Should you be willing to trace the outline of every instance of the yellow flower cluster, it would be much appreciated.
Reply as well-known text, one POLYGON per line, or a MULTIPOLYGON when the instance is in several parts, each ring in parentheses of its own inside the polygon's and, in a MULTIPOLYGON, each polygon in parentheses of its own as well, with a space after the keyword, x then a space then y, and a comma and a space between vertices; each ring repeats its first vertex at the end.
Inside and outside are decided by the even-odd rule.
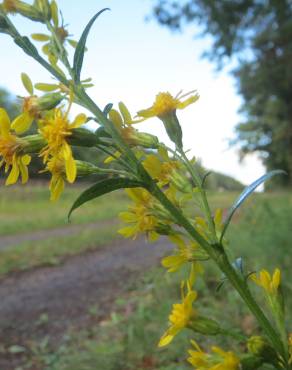
POLYGON ((11 123, 10 119, 6 111, 2 108, 0 108, 0 155, 2 158, 0 162, 0 169, 4 164, 5 168, 5 174, 10 170, 9 175, 6 180, 6 185, 10 185, 16 183, 20 175, 22 179, 22 183, 26 183, 28 179, 28 171, 27 167, 31 161, 31 157, 26 154, 22 154, 21 151, 23 149, 24 143, 20 138, 18 138, 12 128, 14 122, 11 123))
POLYGON ((276 295, 278 291, 279 285, 280 287, 281 277, 281 273, 279 269, 277 267, 274 272, 272 276, 271 276, 269 272, 265 269, 261 270, 258 277, 254 274, 251 277, 253 281, 264 289, 266 293, 273 295, 276 295))
POLYGON ((52 201, 58 199, 64 187, 64 179, 66 178, 70 183, 74 182, 77 174, 76 166, 68 140, 72 134, 73 130, 84 124, 87 118, 84 114, 79 114, 71 124, 68 117, 69 108, 65 114, 60 107, 48 110, 44 110, 44 106, 50 107, 60 103, 60 98, 56 100, 54 94, 51 101, 48 105, 48 95, 44 99, 33 96, 24 99, 23 112, 11 122, 7 112, 2 108, 0 108, 0 155, 2 158, 0 162, 0 168, 4 165, 5 172, 11 171, 6 181, 6 185, 10 185, 16 183, 20 175, 23 183, 28 182, 28 166, 31 161, 31 156, 24 152, 28 145, 25 137, 19 137, 18 135, 28 131, 33 121, 37 121, 38 131, 45 144, 39 154, 46 166, 45 170, 40 172, 49 171, 52 175, 52 179, 50 184, 51 196, 52 201))
POLYGON ((189 350, 190 357, 188 359, 189 363, 194 366, 196 370, 240 370, 240 360, 234 353, 230 351, 226 352, 220 348, 216 346, 211 347, 213 353, 207 353, 201 350, 195 341, 191 341, 195 350, 189 350))

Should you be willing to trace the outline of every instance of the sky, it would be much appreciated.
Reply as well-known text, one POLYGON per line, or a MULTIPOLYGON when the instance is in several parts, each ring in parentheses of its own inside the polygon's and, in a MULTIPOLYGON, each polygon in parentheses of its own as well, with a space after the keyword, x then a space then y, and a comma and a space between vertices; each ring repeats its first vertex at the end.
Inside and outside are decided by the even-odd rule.
MULTIPOLYGON (((87 43, 88 50, 86 54, 82 78, 92 77, 95 86, 87 91, 101 108, 110 102, 116 104, 120 101, 124 102, 134 115, 138 110, 151 106, 158 92, 168 91, 175 96, 180 90, 188 91, 197 90, 200 96, 199 101, 177 114, 182 125, 185 149, 190 149, 190 153, 202 161, 206 168, 231 175, 245 184, 252 182, 266 171, 256 155, 247 156, 243 164, 239 164, 237 149, 229 147, 228 140, 234 138, 234 127, 243 118, 237 113, 242 99, 237 95, 235 82, 227 69, 220 72, 215 71, 216 66, 207 60, 201 58, 202 52, 206 50, 210 44, 210 40, 192 37, 194 29, 180 34, 175 34, 160 26, 153 20, 146 22, 146 16, 150 14, 153 0, 82 0, 84 1, 59 0, 58 3, 73 39, 78 39, 89 19, 102 8, 109 7, 110 11, 103 13, 93 27, 87 43)), ((27 73, 34 82, 52 82, 51 78, 45 70, 27 56, 5 35, 1 35, 0 85, 15 95, 22 96, 27 95, 19 80, 21 72, 27 73)), ((26 20, 14 15, 12 19, 24 36, 46 31, 42 24, 26 20)), ((139 125, 140 130, 153 133, 169 144, 160 119, 150 119, 139 125)), ((75 107, 74 114, 79 111, 75 107)))

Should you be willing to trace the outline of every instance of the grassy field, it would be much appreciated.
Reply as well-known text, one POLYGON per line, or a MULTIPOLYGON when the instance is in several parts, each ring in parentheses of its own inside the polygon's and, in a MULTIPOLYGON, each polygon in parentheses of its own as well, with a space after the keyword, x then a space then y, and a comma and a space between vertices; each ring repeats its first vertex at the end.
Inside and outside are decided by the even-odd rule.
MULTIPOLYGON (((47 185, 38 184, 34 185, 30 184, 23 186, 1 187, 0 200, 0 236, 15 234, 66 226, 68 224, 67 215, 70 208, 74 201, 78 196, 88 185, 70 187, 66 189, 59 201, 53 202, 49 202, 49 191, 47 185)), ((71 218, 71 224, 82 224, 90 222, 112 219, 126 204, 126 198, 121 195, 123 193, 114 193, 88 203, 79 209, 71 218)))
MULTIPOLYGON (((77 333, 73 331, 66 335, 63 343, 57 352, 50 352, 49 347, 45 345, 36 349, 35 358, 47 370, 141 370, 145 369, 156 370, 185 370, 190 368, 185 361, 190 337, 197 339, 204 347, 216 343, 223 347, 236 350, 235 344, 220 336, 210 340, 188 333, 182 333, 173 343, 164 349, 157 349, 158 339, 167 326, 167 317, 173 303, 179 300, 179 282, 185 271, 170 275, 160 268, 154 268, 130 288, 127 295, 116 300, 114 308, 108 318, 95 327, 77 333)), ((230 241, 229 252, 232 258, 243 256, 247 272, 264 267, 271 270, 278 266, 283 271, 283 287, 287 297, 287 310, 290 322, 290 332, 292 329, 291 318, 292 296, 292 256, 291 252, 292 242, 292 196, 287 194, 260 194, 252 197, 242 209, 227 234, 230 241)), ((207 262, 205 279, 198 282, 199 299, 197 306, 198 310, 206 315, 217 319, 226 328, 234 325, 247 334, 258 333, 257 325, 232 288, 227 283, 218 293, 216 290, 220 277, 215 269, 207 262)), ((213 194, 214 202, 227 203, 233 195, 213 194)), ((260 291, 255 288, 258 300, 262 299, 260 291)))
POLYGON ((108 243, 117 237, 118 222, 117 215, 120 211, 126 208, 127 200, 122 192, 113 193, 88 203, 76 211, 69 225, 67 218, 68 211, 74 201, 85 187, 78 186, 67 189, 58 202, 50 202, 47 186, 38 184, 21 187, 2 187, 0 201, 0 236, 14 235, 15 243, 0 250, 0 276, 13 271, 25 270, 34 267, 45 265, 55 265, 60 263, 65 257, 81 253, 87 250, 97 248, 108 243), (21 235, 35 232, 41 233, 37 240, 31 241, 22 241, 21 235), (98 223, 103 222, 102 228, 84 227, 88 224, 98 223), (64 229, 60 236, 47 232, 53 229, 64 229), (79 225, 85 225, 81 229, 73 230, 79 225))
MULTIPOLYGON (((2 187, 0 195, 0 238, 9 235, 19 236, 14 244, 4 249, 0 249, 0 276, 13 271, 17 271, 45 265, 57 265, 66 257, 99 247, 118 237, 116 232, 118 228, 118 213, 127 208, 128 200, 123 192, 115 192, 88 203, 83 206, 74 213, 69 224, 67 218, 68 211, 76 198, 85 189, 87 185, 68 187, 58 202, 50 202, 47 185, 37 183, 24 186, 2 187), (70 226, 95 223, 109 221, 109 224, 99 229, 88 228, 78 231, 78 238, 69 231, 70 226), (21 235, 40 231, 44 235, 37 240, 33 241, 21 241, 21 235), (68 227, 67 235, 57 236, 47 235, 46 230, 68 227)), ((210 196, 213 207, 228 207, 235 197, 237 193, 212 193, 210 196)))

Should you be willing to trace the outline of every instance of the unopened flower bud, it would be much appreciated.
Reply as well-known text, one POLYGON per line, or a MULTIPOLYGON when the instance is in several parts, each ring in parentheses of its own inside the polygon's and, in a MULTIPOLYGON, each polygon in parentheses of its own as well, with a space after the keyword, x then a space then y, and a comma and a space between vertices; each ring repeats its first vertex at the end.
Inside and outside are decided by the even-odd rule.
POLYGON ((165 224, 159 223, 158 224, 155 228, 155 230, 158 234, 163 235, 169 235, 173 232, 172 228, 169 225, 165 224))
POLYGON ((23 142, 22 152, 25 154, 30 154, 37 153, 46 146, 47 142, 46 141, 42 136, 42 135, 37 134, 35 135, 29 135, 21 138, 21 139, 23 142))
POLYGON ((182 130, 175 111, 168 112, 170 113, 158 117, 162 120, 163 123, 167 133, 171 141, 173 141, 179 149, 183 147, 182 140, 182 130))
POLYGON ((37 99, 37 103, 38 107, 41 111, 50 110, 54 108, 58 105, 59 105, 62 100, 64 99, 63 95, 62 95, 58 93, 51 93, 49 94, 45 94, 37 99))
POLYGON ((97 135, 93 132, 87 129, 83 128, 78 128, 73 130, 72 129, 72 134, 68 139, 69 143, 72 145, 80 146, 85 147, 94 147, 99 141, 99 139, 97 135))
POLYGON ((39 10, 42 14, 44 19, 48 21, 51 19, 51 9, 50 4, 48 0, 35 0, 35 2, 34 6, 39 9, 39 10))
POLYGON ((273 363, 277 359, 277 355, 274 349, 273 348, 265 338, 260 336, 253 336, 248 339, 247 346, 249 353, 250 353, 259 357, 269 363, 273 363))
POLYGON ((201 316, 197 316, 192 320, 191 318, 188 323, 188 328, 196 332, 206 335, 216 335, 220 333, 221 331, 219 324, 214 320, 201 316))
POLYGON ((188 193, 192 192, 192 187, 189 181, 186 177, 181 175, 178 171, 173 171, 171 175, 171 181, 176 188, 183 193, 188 193))
POLYGON ((77 171, 77 176, 84 176, 98 173, 98 167, 88 162, 77 160, 75 160, 77 171))
POLYGON ((155 149, 158 148, 159 141, 157 137, 153 135, 146 133, 141 133, 137 130, 132 127, 133 126, 130 126, 126 127, 121 130, 121 134, 125 140, 126 141, 127 141, 129 145, 137 146, 141 146, 145 148, 151 148, 155 149))
POLYGON ((21 15, 34 21, 36 21, 44 23, 46 20, 42 14, 37 8, 36 6, 32 5, 30 5, 22 1, 18 0, 4 0, 2 5, 5 12, 10 13, 16 13, 21 14, 21 15))
POLYGON ((36 118, 40 118, 40 113, 44 111, 48 111, 54 108, 62 101, 63 97, 61 94, 57 93, 53 93, 51 94, 44 94, 43 96, 39 97, 32 95, 34 96, 25 97, 23 103, 23 111, 36 118))

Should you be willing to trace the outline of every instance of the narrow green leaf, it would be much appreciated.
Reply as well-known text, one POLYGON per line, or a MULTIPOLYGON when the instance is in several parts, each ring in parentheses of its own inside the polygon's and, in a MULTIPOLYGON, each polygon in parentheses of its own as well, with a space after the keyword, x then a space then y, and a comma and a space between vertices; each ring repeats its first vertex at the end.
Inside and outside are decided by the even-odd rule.
POLYGON ((94 15, 85 28, 76 47, 75 54, 74 52, 74 57, 73 68, 76 82, 80 82, 80 76, 83 62, 86 45, 87 38, 91 28, 95 21, 104 11, 109 10, 109 8, 104 8, 96 14, 94 15))
POLYGON ((68 220, 74 210, 78 208, 85 203, 89 201, 99 197, 103 195, 122 188, 128 188, 143 187, 144 185, 142 182, 126 178, 112 178, 108 179, 102 180, 98 182, 84 191, 75 201, 72 206, 69 212, 68 216, 68 220))
POLYGON ((268 180, 275 175, 286 174, 286 172, 282 170, 275 170, 269 172, 258 179, 252 183, 252 184, 245 188, 230 209, 224 222, 224 225, 220 239, 220 243, 221 242, 233 216, 235 212, 241 205, 249 195, 253 193, 256 188, 263 183, 268 180))

